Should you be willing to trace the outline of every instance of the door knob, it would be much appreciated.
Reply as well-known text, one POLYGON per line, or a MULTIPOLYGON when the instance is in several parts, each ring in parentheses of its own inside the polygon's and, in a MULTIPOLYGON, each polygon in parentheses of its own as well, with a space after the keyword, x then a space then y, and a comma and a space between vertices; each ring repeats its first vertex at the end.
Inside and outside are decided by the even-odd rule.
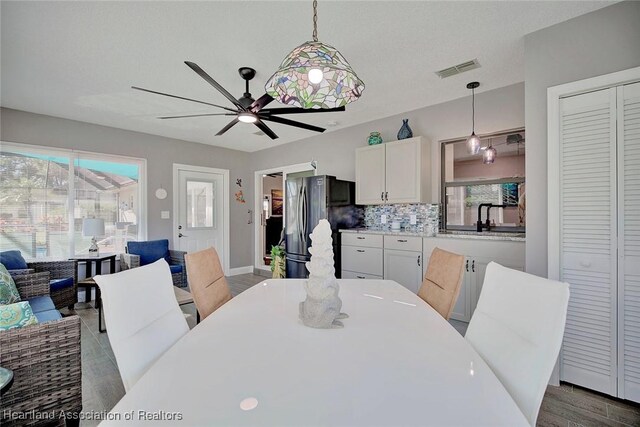
POLYGON ((178 235, 179 238, 185 237, 189 237, 185 235, 180 232, 178 235))

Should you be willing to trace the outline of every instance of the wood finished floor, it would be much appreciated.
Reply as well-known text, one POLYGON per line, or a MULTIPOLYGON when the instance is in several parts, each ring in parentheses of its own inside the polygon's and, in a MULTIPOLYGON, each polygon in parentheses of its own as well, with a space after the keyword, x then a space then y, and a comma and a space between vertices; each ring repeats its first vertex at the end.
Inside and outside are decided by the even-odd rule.
MULTIPOLYGON (((537 426, 542 427, 640 426, 640 405, 616 399, 575 386, 563 383, 560 387, 548 387, 545 395, 537 422, 537 426)), ((108 411, 121 399, 125 392, 119 374, 116 361, 110 346, 107 333, 98 333, 97 329, 98 325, 97 310, 90 304, 78 303, 75 311, 81 318, 81 332, 83 384, 83 411, 108 411)), ((266 278, 252 274, 245 274, 227 278, 233 297, 266 278)), ((466 329, 466 323, 453 321, 452 325, 463 335, 466 329)), ((184 305, 183 311, 195 316, 195 309, 193 305, 184 305)), ((99 421, 81 421, 82 426, 96 426, 99 421)), ((79 298, 83 300, 85 294, 81 293, 79 298)))

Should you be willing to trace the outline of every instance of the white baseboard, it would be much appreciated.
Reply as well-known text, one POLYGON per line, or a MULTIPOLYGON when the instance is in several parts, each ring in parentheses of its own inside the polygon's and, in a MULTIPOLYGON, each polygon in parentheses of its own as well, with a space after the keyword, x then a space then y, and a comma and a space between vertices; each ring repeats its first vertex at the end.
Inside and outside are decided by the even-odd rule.
POLYGON ((230 268, 228 276, 233 276, 242 274, 253 273, 253 266, 242 266, 244 267, 230 268))

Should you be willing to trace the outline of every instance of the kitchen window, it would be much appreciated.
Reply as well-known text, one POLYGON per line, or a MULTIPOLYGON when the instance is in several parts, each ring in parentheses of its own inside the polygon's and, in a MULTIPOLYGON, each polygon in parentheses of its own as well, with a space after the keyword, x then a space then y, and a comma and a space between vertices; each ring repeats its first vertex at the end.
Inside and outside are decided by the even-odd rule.
POLYGON ((19 249, 26 258, 64 258, 76 254, 86 254, 90 245, 91 237, 82 235, 82 218, 101 218, 105 220, 105 236, 97 236, 100 252, 123 252, 127 241, 146 239, 145 208, 145 160, 118 156, 48 148, 1 142, 0 150, 0 250, 19 249))
MULTIPOLYGON (((525 232, 526 227, 525 206, 525 129, 516 129, 480 136, 482 147, 479 153, 474 155, 468 153, 465 139, 441 141, 441 207, 441 229, 446 230, 460 230, 477 231, 478 208, 482 203, 503 206, 490 208, 490 231, 525 232), (483 163, 484 152, 492 147, 498 153, 493 163, 483 163)), ((483 206, 481 210, 481 221, 486 225, 487 215, 487 207, 483 206)))

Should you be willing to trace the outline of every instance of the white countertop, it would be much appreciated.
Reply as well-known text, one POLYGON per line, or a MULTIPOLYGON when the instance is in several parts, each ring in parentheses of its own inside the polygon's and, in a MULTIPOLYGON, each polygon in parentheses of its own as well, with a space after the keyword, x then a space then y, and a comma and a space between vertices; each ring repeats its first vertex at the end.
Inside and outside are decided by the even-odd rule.
POLYGON ((381 230, 377 229, 361 228, 356 229, 346 229, 338 230, 342 233, 357 233, 383 235, 406 236, 427 237, 431 238, 464 239, 493 240, 494 241, 509 241, 524 242, 526 238, 523 233, 488 232, 479 233, 471 231, 459 231, 439 233, 434 236, 426 232, 381 230))
POLYGON ((181 418, 164 424, 196 426, 378 426, 417 425, 452 426, 526 426, 527 421, 499 380, 473 348, 452 326, 424 301, 396 282, 385 280, 340 280, 340 296, 343 302, 342 311, 349 315, 342 329, 314 329, 304 326, 298 318, 299 303, 305 299, 304 280, 298 279, 266 280, 240 294, 205 319, 167 351, 116 405, 103 425, 158 425, 158 421, 143 421, 138 418, 139 411, 179 413, 181 418), (134 414, 132 421, 115 421, 115 414, 134 414))

